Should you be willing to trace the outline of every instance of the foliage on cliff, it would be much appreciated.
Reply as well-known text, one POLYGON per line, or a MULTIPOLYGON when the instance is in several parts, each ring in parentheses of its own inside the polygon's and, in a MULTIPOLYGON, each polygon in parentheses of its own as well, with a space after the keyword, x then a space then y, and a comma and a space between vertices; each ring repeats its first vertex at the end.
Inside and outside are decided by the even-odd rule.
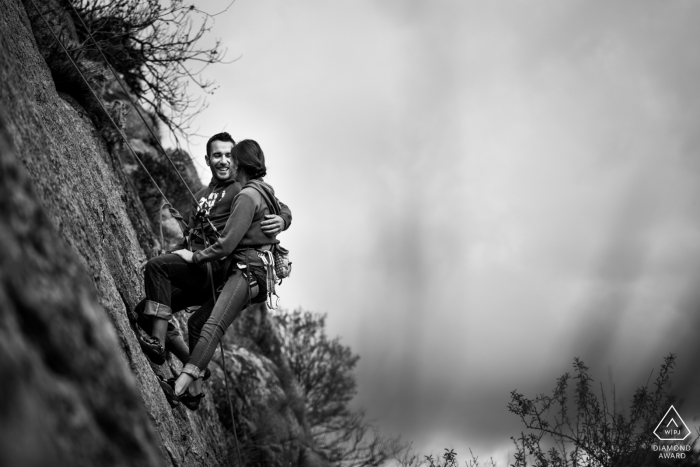
MULTIPOLYGON (((700 432, 688 426, 683 439, 661 441, 655 434, 663 422, 669 423, 670 408, 675 400, 670 391, 670 378, 674 368, 676 355, 666 356, 651 387, 648 382, 636 388, 627 411, 619 405, 617 394, 605 394, 602 384, 597 389, 589 369, 582 360, 574 358, 574 376, 567 373, 558 378, 551 395, 541 393, 532 399, 514 390, 507 409, 519 418, 527 430, 512 439, 515 450, 510 467, 661 467, 668 466, 691 467, 700 465, 700 452, 697 448, 700 432)), ((397 460, 400 467, 458 467, 457 453, 452 449, 446 449, 442 456, 420 456, 412 451, 402 453, 397 460)), ((471 458, 464 463, 468 467, 496 467, 493 459, 482 461, 470 451, 471 458)))
MULTIPOLYGON (((207 46, 203 46, 216 16, 222 12, 211 14, 181 0, 174 0, 167 3, 156 0, 62 0, 49 2, 37 2, 43 14, 51 15, 60 12, 70 17, 71 21, 64 17, 54 23, 61 40, 70 42, 69 52, 77 62, 104 62, 103 55, 139 100, 170 129, 185 137, 189 121, 206 106, 203 101, 192 96, 191 84, 205 93, 212 93, 216 85, 203 77, 202 71, 210 65, 223 62, 225 53, 218 39, 207 46), (90 35, 94 38, 100 48, 95 47, 90 35)), ((39 13, 28 9, 32 15, 39 13)))
POLYGON ((283 310, 274 313, 274 320, 281 330, 282 348, 290 364, 294 377, 299 383, 305 396, 306 418, 317 446, 333 464, 347 467, 381 465, 394 458, 408 448, 399 438, 385 437, 367 420, 363 411, 350 409, 349 403, 356 393, 356 380, 353 372, 359 356, 352 353, 351 349, 341 343, 339 338, 329 339, 325 332, 325 315, 297 309, 293 311, 283 310))

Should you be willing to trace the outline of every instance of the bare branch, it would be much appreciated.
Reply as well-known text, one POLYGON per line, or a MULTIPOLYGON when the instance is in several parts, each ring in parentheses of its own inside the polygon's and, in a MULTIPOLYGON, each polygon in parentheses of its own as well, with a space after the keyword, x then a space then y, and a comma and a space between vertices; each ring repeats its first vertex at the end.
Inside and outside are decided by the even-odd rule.
POLYGON ((202 38, 211 31, 215 17, 227 11, 233 5, 233 1, 223 10, 215 14, 210 14, 192 5, 187 5, 181 0, 173 0, 168 7, 157 0, 70 0, 87 27, 86 31, 79 20, 75 22, 80 44, 70 50, 85 53, 90 59, 99 60, 99 53, 88 39, 88 33, 92 34, 107 58, 136 96, 156 114, 174 134, 188 140, 189 125, 193 118, 206 108, 206 99, 192 99, 188 83, 192 83, 207 95, 215 89, 213 82, 203 78, 203 71, 212 64, 225 63, 226 50, 222 50, 221 41, 217 39, 212 47, 198 45, 202 38), (195 70, 188 66, 190 62, 203 64, 195 70))

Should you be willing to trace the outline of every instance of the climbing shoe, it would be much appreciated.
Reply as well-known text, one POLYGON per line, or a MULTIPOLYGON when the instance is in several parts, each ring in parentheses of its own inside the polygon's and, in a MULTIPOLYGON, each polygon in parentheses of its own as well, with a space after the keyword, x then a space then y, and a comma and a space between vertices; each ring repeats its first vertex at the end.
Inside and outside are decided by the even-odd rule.
POLYGON ((185 393, 178 396, 181 403, 190 410, 193 411, 197 410, 200 404, 201 399, 203 399, 205 395, 203 392, 197 395, 192 395, 186 390, 185 393))
POLYGON ((174 386, 175 388, 175 378, 171 378, 166 380, 159 376, 158 377, 159 383, 171 408, 176 407, 179 403, 181 399, 175 393, 174 386))
POLYGON ((158 338, 145 335, 138 333, 137 338, 144 354, 156 365, 162 365, 165 361, 166 352, 164 346, 158 338))

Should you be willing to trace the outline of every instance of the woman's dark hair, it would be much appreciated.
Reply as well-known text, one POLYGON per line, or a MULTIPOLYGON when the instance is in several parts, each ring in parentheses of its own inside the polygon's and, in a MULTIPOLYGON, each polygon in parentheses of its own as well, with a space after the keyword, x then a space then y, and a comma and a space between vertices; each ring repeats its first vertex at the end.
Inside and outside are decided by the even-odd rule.
POLYGON ((233 159, 237 161, 239 170, 243 170, 247 174, 249 178, 260 178, 266 176, 266 170, 264 153, 257 142, 253 140, 244 140, 235 145, 231 154, 233 159))

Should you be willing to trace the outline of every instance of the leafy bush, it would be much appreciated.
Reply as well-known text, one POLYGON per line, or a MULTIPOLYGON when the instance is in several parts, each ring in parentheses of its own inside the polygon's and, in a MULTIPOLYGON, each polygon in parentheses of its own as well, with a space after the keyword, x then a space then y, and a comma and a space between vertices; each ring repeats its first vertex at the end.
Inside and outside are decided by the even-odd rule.
MULTIPOLYGON (((628 415, 618 408, 613 393, 612 404, 608 400, 601 384, 599 397, 593 391, 593 379, 589 374, 589 368, 578 358, 574 359, 575 377, 567 373, 559 378, 551 396, 542 395, 529 399, 516 391, 512 392, 508 410, 519 417, 529 431, 513 441, 516 446, 514 467, 526 467, 530 458, 534 467, 566 467, 573 466, 611 467, 652 465, 658 455, 652 451, 652 446, 657 439, 653 431, 675 399, 667 391, 668 382, 675 364, 676 355, 671 354, 665 358, 651 389, 648 383, 638 388, 634 393, 628 415), (570 413, 568 406, 569 395, 569 384, 574 380, 574 414, 570 413), (545 434, 553 444, 548 449, 542 447, 542 441, 545 434)), ((687 462, 694 462, 690 457, 687 462)))
POLYGON ((325 315, 299 310, 279 310, 272 315, 281 330, 283 348, 295 376, 306 396, 306 421, 311 429, 316 444, 333 465, 346 467, 377 466, 382 465, 408 448, 397 438, 383 437, 374 426, 366 420, 363 411, 350 409, 349 404, 356 393, 356 383, 353 371, 360 356, 353 354, 350 348, 341 344, 339 338, 329 339, 325 333, 325 315))
MULTIPOLYGON (((648 382, 635 391, 627 415, 618 408, 614 393, 610 404, 601 384, 599 396, 595 393, 588 367, 578 358, 574 359, 574 376, 567 373, 559 378, 551 396, 542 394, 532 399, 512 390, 508 410, 519 417, 528 431, 522 432, 518 438, 512 438, 516 450, 510 467, 644 467, 674 465, 681 466, 700 466, 700 454, 695 448, 700 435, 688 443, 692 449, 683 459, 668 460, 659 458, 658 453, 652 449, 657 440, 653 432, 675 398, 667 391, 676 358, 673 353, 664 359, 651 388, 648 382), (570 392, 573 392, 574 408, 569 408, 570 392)), ((413 453, 406 453, 396 461, 403 467, 457 467, 457 452, 446 449, 441 459, 432 455, 420 457, 413 453)), ((484 465, 470 452, 472 458, 464 463, 468 467, 496 467, 492 458, 484 465)))
MULTIPOLYGON (((452 449, 445 448, 441 461, 440 456, 429 455, 420 457, 411 450, 406 451, 395 459, 400 467, 458 467, 457 453, 452 449)), ((492 458, 482 464, 470 449, 470 459, 465 462, 466 467, 497 467, 492 458)))

